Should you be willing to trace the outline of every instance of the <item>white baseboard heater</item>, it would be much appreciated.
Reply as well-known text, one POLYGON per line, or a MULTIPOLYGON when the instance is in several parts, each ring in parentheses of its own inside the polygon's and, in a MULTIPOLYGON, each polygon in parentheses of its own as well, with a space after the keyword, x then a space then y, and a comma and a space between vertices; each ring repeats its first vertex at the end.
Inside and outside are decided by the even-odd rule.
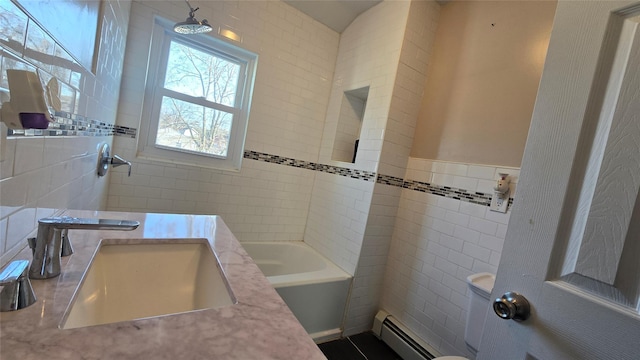
POLYGON ((416 334, 403 325, 396 319, 384 310, 380 310, 375 317, 372 331, 375 334, 398 354, 404 360, 431 360, 440 355, 436 350, 418 338, 416 334))

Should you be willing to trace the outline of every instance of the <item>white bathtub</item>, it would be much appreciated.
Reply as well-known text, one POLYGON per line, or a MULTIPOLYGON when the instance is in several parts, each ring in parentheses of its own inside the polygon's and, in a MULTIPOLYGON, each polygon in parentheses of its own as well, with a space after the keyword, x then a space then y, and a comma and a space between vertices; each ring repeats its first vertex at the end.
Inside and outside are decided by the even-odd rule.
POLYGON ((289 242, 241 242, 242 246, 253 259, 310 335, 317 341, 322 341, 338 337, 341 331, 342 322, 352 276, 345 272, 312 248, 302 242, 287 241, 289 242))

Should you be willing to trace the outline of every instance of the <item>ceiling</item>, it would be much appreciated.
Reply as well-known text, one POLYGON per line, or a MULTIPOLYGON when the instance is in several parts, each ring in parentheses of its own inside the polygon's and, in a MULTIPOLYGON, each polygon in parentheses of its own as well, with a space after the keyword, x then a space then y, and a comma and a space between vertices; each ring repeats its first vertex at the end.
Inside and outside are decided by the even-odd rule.
POLYGON ((382 1, 383 0, 284 0, 285 2, 341 34, 351 22, 359 15, 382 1))

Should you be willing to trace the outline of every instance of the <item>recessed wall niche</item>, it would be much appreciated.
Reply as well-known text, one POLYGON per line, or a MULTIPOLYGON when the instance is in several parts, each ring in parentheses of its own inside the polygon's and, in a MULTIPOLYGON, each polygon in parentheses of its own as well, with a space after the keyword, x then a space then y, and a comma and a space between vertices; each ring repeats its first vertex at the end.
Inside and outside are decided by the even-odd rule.
POLYGON ((343 94, 336 132, 333 145, 332 160, 338 161, 355 163, 359 139, 369 91, 369 86, 347 91, 343 94))

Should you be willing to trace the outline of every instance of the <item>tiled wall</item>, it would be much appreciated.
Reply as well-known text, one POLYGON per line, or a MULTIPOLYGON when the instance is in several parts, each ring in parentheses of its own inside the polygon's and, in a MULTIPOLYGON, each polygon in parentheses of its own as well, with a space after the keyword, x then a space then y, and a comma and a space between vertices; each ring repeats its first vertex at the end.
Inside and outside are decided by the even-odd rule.
POLYGON ((432 1, 415 1, 410 3, 409 13, 403 36, 400 56, 392 89, 390 107, 378 164, 378 182, 374 189, 367 219, 367 225, 363 239, 345 324, 345 334, 350 335, 371 329, 373 319, 378 309, 383 280, 383 270, 386 264, 386 254, 389 248, 401 191, 399 187, 385 184, 401 185, 413 138, 413 131, 416 125, 428 67, 428 61, 435 34, 440 5, 432 1))
MULTIPOLYGON (((464 198, 456 198, 403 188, 386 270, 381 307, 396 317, 428 343, 444 354, 457 354, 467 356, 464 340, 464 331, 469 294, 465 277, 478 272, 496 272, 511 210, 504 214, 489 211, 487 204, 476 204, 464 198)), ((520 169, 468 164, 452 163, 410 158, 405 179, 477 192, 491 194, 499 172, 509 173, 512 179, 511 197, 515 191, 520 169)))
POLYGON ((363 239, 367 225, 368 212, 371 206, 373 188, 375 183, 332 175, 319 173, 316 176, 305 234, 305 241, 350 274, 354 274, 357 266, 363 239))
POLYGON ((413 141, 413 136, 420 109, 429 67, 429 60, 434 42, 440 9, 440 5, 434 1, 416 1, 410 3, 410 9, 406 27, 403 37, 401 52, 393 85, 391 101, 378 168, 378 173, 391 176, 400 177, 404 176, 413 141))
POLYGON ((331 158, 334 146, 334 141, 344 92, 369 86, 368 98, 363 120, 357 156, 355 164, 339 163, 344 166, 377 172, 391 100, 409 9, 410 2, 383 1, 355 19, 341 35, 332 87, 328 105, 320 153, 320 161, 330 164, 334 163, 331 158))
MULTIPOLYGON (((59 209, 69 208, 86 209, 101 209, 106 205, 107 178, 98 178, 96 174, 97 147, 100 142, 112 142, 112 136, 92 136, 87 132, 28 133, 24 136, 11 136, 5 138, 8 129, 1 124, 0 157, 0 265, 4 264, 20 249, 26 245, 26 237, 34 232, 37 219, 53 214, 59 209)), ((0 20, 4 29, 0 32, 0 57, 1 63, 0 98, 5 102, 8 98, 8 87, 5 69, 40 69, 40 75, 45 82, 55 75, 61 85, 62 109, 112 127, 115 122, 115 113, 120 86, 120 79, 130 5, 129 1, 102 1, 100 25, 100 36, 95 75, 80 66, 42 29, 9 0, 0 0, 0 20)))
MULTIPOLYGON (((377 170, 392 93, 409 7, 409 2, 384 1, 358 17, 342 34, 336 64, 336 68, 328 106, 319 160, 325 163, 375 172, 377 170), (333 142, 338 124, 338 116, 344 91, 362 88, 369 85, 369 94, 362 125, 361 136, 355 164, 332 161, 333 142), (378 24, 385 24, 384 28, 378 24)), ((355 189, 355 197, 366 196, 356 202, 348 196, 345 198, 344 184, 342 179, 325 176, 316 178, 304 240, 353 275, 358 263, 370 209, 373 185, 358 191, 358 184, 351 185, 348 189, 355 189), (331 226, 331 219, 352 223, 336 227, 331 226), (342 215, 349 216, 348 219, 339 220, 342 215), (324 236, 329 228, 331 236, 324 236)))
MULTIPOLYGON (((212 1, 199 3, 198 19, 206 18, 214 28, 228 28, 239 34, 243 41, 237 45, 258 54, 259 58, 245 150, 309 162, 317 163, 324 120, 340 35, 281 1, 212 1)), ((136 158, 136 139, 117 137, 113 148, 120 155, 133 161, 132 177, 127 177, 123 169, 113 176, 110 184, 108 210, 141 210, 157 212, 220 214, 239 240, 302 240, 314 181, 314 172, 306 169, 256 161, 250 156, 244 158, 241 172, 229 172, 178 165, 136 158)), ((154 15, 181 22, 188 10, 183 0, 170 1, 133 1, 131 17, 136 19, 130 27, 118 121, 119 126, 138 128, 142 109, 150 34, 154 15)))
POLYGON ((379 309, 379 304, 383 287, 384 271, 394 226, 400 195, 403 190, 401 186, 388 185, 378 182, 374 187, 363 240, 346 315, 344 332, 346 336, 353 335, 371 329, 374 316, 379 309))

